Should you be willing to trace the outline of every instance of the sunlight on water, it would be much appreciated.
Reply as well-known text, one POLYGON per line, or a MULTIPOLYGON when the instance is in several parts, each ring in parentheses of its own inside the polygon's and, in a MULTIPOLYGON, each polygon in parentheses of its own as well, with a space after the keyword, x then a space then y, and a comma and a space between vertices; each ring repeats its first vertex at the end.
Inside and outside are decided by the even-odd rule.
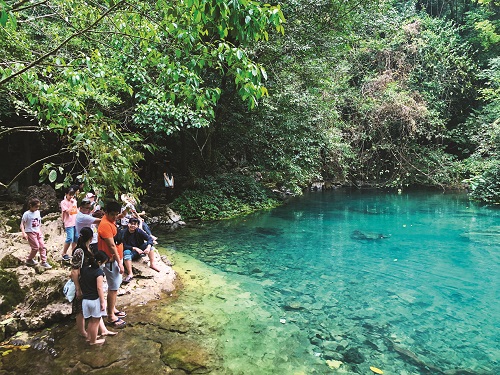
MULTIPOLYGON (((332 191, 308 194, 272 211, 165 234, 175 252, 189 254, 225 277, 229 286, 220 294, 221 312, 229 318, 218 332, 226 374, 294 374, 325 373, 368 374, 370 365, 379 368, 387 374, 457 373, 468 374, 500 374, 500 308, 499 267, 500 211, 474 206, 462 195, 411 192, 407 194, 332 191)), ((178 253, 179 266, 185 261, 178 253)))

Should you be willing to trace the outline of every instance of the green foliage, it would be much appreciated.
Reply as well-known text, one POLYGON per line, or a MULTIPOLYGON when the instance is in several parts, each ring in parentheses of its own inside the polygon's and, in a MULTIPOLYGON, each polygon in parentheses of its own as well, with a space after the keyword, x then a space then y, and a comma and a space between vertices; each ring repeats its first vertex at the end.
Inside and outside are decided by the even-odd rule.
POLYGON ((15 273, 6 271, 0 268, 0 314, 5 314, 11 310, 15 306, 24 300, 25 296, 25 292, 20 286, 17 277, 15 273))
POLYGON ((207 127, 214 120, 214 109, 220 98, 222 80, 232 79, 241 99, 252 109, 268 92, 263 83, 267 76, 263 67, 255 62, 245 50, 246 44, 267 39, 270 27, 282 33, 285 20, 279 7, 252 1, 192 0, 183 2, 157 1, 153 2, 127 1, 96 3, 76 3, 70 0, 46 1, 26 4, 8 0, 0 4, 0 47, 4 53, 0 68, 0 96, 20 114, 37 119, 39 128, 28 130, 53 132, 59 135, 62 146, 61 152, 55 155, 64 162, 51 161, 42 168, 41 177, 57 183, 58 188, 68 184, 72 176, 81 175, 89 186, 118 195, 122 190, 141 194, 140 180, 135 172, 138 161, 142 159, 144 150, 154 151, 154 146, 148 145, 146 139, 157 134, 168 135, 182 128, 207 127))
POLYGON ((195 187, 187 190, 183 193, 181 197, 176 198, 172 204, 172 208, 181 214, 184 219, 194 219, 209 220, 222 219, 248 213, 257 210, 275 207, 279 202, 268 194, 267 190, 257 183, 254 178, 247 176, 231 174, 223 174, 210 178, 203 178, 196 180, 195 187))
POLYGON ((497 161, 488 167, 482 174, 466 180, 464 181, 468 184, 470 191, 470 197, 475 200, 491 204, 500 204, 500 162, 497 161))

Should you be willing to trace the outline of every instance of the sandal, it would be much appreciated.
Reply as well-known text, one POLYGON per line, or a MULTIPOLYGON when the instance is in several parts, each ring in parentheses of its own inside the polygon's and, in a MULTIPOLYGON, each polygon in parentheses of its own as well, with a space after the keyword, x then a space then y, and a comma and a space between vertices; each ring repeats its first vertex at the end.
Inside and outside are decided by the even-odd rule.
POLYGON ((115 316, 117 316, 119 318, 123 318, 127 316, 126 312, 122 311, 117 311, 119 312, 115 312, 115 316))
POLYGON ((126 322, 119 318, 117 320, 113 321, 107 321, 107 324, 113 326, 115 328, 124 328, 126 326, 126 322))
POLYGON ((133 276, 128 275, 122 282, 126 284, 130 283, 130 282, 133 278, 133 276))

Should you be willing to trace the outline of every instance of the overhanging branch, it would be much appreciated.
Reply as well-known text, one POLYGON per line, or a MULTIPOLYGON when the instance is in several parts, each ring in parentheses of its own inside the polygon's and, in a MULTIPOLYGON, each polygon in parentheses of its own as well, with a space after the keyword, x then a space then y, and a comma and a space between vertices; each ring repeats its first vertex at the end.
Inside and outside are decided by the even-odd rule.
POLYGON ((43 55, 25 67, 5 78, 0 81, 0 86, 8 82, 17 76, 27 71, 37 65, 45 59, 50 56, 57 52, 74 38, 83 34, 95 27, 99 22, 113 11, 126 2, 126 0, 123 0, 118 2, 110 8, 99 17, 91 24, 87 27, 71 35, 62 42, 56 47, 43 55))

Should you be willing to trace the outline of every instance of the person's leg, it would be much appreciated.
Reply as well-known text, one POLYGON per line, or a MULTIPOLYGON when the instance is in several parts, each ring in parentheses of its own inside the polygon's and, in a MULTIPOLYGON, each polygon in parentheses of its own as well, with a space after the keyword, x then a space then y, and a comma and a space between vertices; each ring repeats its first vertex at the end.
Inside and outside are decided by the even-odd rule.
POLYGON ((72 244, 74 240, 74 237, 75 227, 67 227, 65 228, 66 236, 65 242, 63 248, 62 256, 65 261, 69 257, 67 253, 69 248, 72 244))
POLYGON ((88 337, 90 345, 102 344, 106 341, 103 339, 97 339, 97 335, 99 326, 100 318, 91 317, 89 320, 88 329, 87 328, 88 337))
POLYGON ((148 225, 145 221, 146 220, 142 220, 142 227, 143 227, 142 229, 150 236, 152 236, 152 233, 148 225))
POLYGON ((107 301, 107 309, 108 321, 113 322, 117 320, 117 318, 115 314, 115 307, 117 294, 117 290, 109 290, 108 288, 107 301))
POLYGON ((87 339, 87 332, 85 328, 85 320, 82 313, 81 312, 76 314, 76 325, 79 333, 82 337, 86 337, 87 339))
POLYGON ((46 263, 47 261, 47 254, 46 250, 42 233, 38 232, 36 237, 38 245, 38 249, 40 256, 40 258, 42 263, 46 263))
POLYGON ((113 323, 115 328, 120 328, 124 327, 126 323, 122 320, 116 315, 116 304, 117 292, 119 288, 122 281, 122 277, 119 271, 119 267, 117 262, 113 261, 105 264, 104 271, 108 285, 107 304, 107 310, 108 322, 113 323))
POLYGON ((33 261, 37 254, 39 250, 38 247, 38 241, 36 236, 37 232, 27 232, 28 242, 30 246, 30 253, 26 260, 29 261, 33 261))
POLYGON ((155 248, 153 247, 151 247, 149 253, 147 254, 149 258, 150 263, 149 267, 154 270, 158 272, 160 272, 160 269, 156 266, 155 261, 155 248))
POLYGON ((132 261, 133 251, 129 249, 125 249, 123 255, 123 259, 125 271, 129 276, 132 275, 132 261))
POLYGON ((103 336, 112 336, 117 335, 118 332, 116 332, 108 330, 101 316, 99 323, 99 331, 102 337, 103 336))

